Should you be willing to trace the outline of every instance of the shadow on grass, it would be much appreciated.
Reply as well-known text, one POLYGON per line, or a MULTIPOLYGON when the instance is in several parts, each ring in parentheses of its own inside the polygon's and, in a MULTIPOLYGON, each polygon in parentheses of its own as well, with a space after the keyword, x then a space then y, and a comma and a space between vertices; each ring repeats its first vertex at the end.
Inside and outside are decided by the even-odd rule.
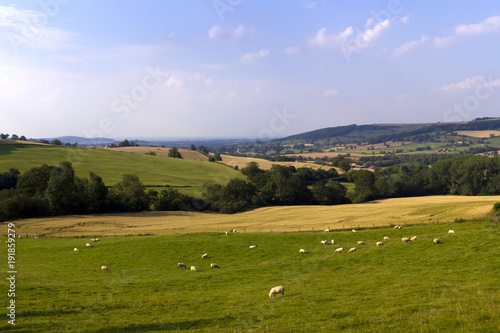
POLYGON ((27 148, 27 147, 23 145, 13 144, 0 144, 0 156, 4 155, 8 155, 19 149, 23 148, 27 148))
POLYGON ((206 329, 215 326, 219 327, 220 326, 226 327, 231 322, 237 318, 230 316, 225 316, 225 317, 209 319, 201 319, 189 321, 185 321, 169 323, 131 324, 132 325, 117 326, 88 331, 86 332, 93 333, 120 332, 137 332, 160 331, 177 331, 181 330, 206 329))

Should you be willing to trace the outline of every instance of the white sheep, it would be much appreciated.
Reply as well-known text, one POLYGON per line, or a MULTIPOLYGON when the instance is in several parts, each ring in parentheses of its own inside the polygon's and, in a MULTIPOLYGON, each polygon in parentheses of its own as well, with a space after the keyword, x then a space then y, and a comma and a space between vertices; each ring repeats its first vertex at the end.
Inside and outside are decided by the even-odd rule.
POLYGON ((215 263, 211 263, 210 267, 213 268, 221 268, 215 263))
POLYGON ((454 230, 450 230, 449 229, 448 234, 455 234, 455 231, 454 230))
POLYGON ((332 246, 333 245, 335 244, 335 240, 332 239, 331 242, 332 246))
POLYGON ((100 238, 96 238, 95 241, 98 242, 102 240, 100 238))
POLYGON ((343 253, 343 248, 338 248, 333 252, 336 253, 343 253))
POLYGON ((393 228, 396 230, 398 230, 402 228, 402 226, 401 225, 397 225, 393 228))
POLYGON ((437 238, 433 240, 433 244, 440 244, 440 242, 441 244, 440 239, 437 238))
POLYGON ((300 249, 299 252, 305 254, 308 252, 304 249, 300 249))
POLYGON ((328 245, 328 244, 327 240, 321 240, 321 244, 324 245, 328 245))
POLYGON ((107 266, 103 265, 102 267, 101 265, 101 270, 104 271, 110 271, 110 270, 107 266))
POLYGON ((354 233, 358 232, 354 229, 352 229, 352 232, 354 233))
POLYGON ((356 251, 356 247, 352 247, 354 248, 349 249, 348 253, 352 253, 356 251))
POLYGON ((86 243, 86 247, 91 247, 93 246, 89 243, 86 243))
POLYGON ((417 240, 417 236, 414 236, 409 239, 413 242, 417 240))
POLYGON ((357 244, 360 245, 365 245, 367 244, 363 241, 358 241, 357 244))
POLYGON ((376 242, 376 246, 382 246, 385 244, 383 242, 379 241, 380 242, 376 242))
POLYGON ((250 245, 249 248, 255 248, 259 245, 250 245))
POLYGON ((205 253, 200 257, 203 259, 207 258, 209 256, 207 255, 209 254, 205 253))
POLYGON ((235 233, 236 233, 236 229, 233 229, 232 232, 235 233))
POLYGON ((96 242, 96 240, 94 239, 89 240, 92 242, 96 242))
POLYGON ((76 248, 74 248, 74 252, 81 252, 76 248))
POLYGON ((411 242, 411 239, 407 237, 403 237, 402 240, 403 243, 407 243, 411 242))
POLYGON ((282 296, 284 296, 284 292, 285 290, 284 286, 280 285, 272 288, 271 289, 269 293, 269 298, 271 298, 275 297, 276 294, 282 294, 282 296))
POLYGON ((386 236, 385 236, 383 240, 386 241, 390 241, 390 238, 386 236))
POLYGON ((180 261, 177 265, 178 268, 187 268, 185 264, 181 262, 180 261))
POLYGON ((330 232, 330 229, 328 228, 323 231, 324 232, 330 232))
POLYGON ((225 233, 226 236, 230 234, 229 233, 227 230, 225 233))
POLYGON ((197 269, 195 266, 191 266, 190 270, 193 271, 195 271, 196 273, 197 269))

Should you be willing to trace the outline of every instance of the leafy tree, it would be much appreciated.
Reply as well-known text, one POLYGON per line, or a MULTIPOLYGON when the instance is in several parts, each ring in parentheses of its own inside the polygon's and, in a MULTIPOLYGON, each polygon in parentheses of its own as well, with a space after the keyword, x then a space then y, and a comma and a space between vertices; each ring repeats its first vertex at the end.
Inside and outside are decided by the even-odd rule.
POLYGON ((312 191, 314 198, 319 204, 328 205, 332 205, 344 203, 346 199, 345 197, 347 192, 346 188, 338 182, 334 181, 330 179, 326 184, 323 182, 316 182, 313 186, 312 191))
POLYGON ((0 138, 5 140, 6 139, 9 137, 9 134, 7 134, 1 133, 0 136, 0 138))
POLYGON ((12 140, 19 140, 19 136, 15 134, 14 133, 11 137, 12 140))
POLYGON ((168 157, 177 158, 182 159, 182 156, 177 147, 173 147, 169 149, 168 153, 168 157))
POLYGON ((195 145, 193 144, 192 143, 190 148, 192 151, 196 151, 197 150, 195 145))
POLYGON ((6 189, 14 188, 16 185, 20 174, 19 170, 12 168, 8 171, 3 173, 0 173, 0 191, 6 189))
POLYGON ((55 139, 51 141, 50 144, 55 145, 62 146, 62 143, 59 139, 55 139))
POLYGON ((105 212, 106 208, 106 198, 109 192, 101 177, 90 171, 89 175, 89 179, 85 183, 85 194, 87 202, 87 209, 89 213, 101 213, 105 212))
POLYGON ((115 205, 113 206, 120 208, 120 210, 131 212, 135 212, 147 210, 149 207, 149 202, 143 185, 138 176, 134 174, 124 174, 122 177, 122 181, 118 183, 114 186, 112 191, 111 198, 115 205))
POLYGON ((59 167, 53 168, 45 191, 45 196, 49 203, 52 214, 57 215, 64 215, 78 212, 81 213, 81 202, 78 194, 80 193, 78 188, 74 171, 70 162, 61 162, 59 167))
POLYGON ((55 167, 44 164, 42 166, 33 168, 21 174, 18 180, 17 187, 18 190, 23 193, 32 196, 38 195, 43 196, 48 185, 49 180, 52 172, 55 167))

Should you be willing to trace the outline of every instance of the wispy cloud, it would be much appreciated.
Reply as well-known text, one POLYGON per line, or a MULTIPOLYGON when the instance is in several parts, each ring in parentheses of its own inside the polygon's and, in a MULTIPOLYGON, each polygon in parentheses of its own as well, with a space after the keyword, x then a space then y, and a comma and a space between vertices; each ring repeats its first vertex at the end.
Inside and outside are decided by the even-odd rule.
POLYGON ((316 34, 316 35, 308 40, 308 44, 313 47, 330 47, 334 46, 349 47, 353 47, 359 50, 370 46, 383 32, 389 28, 391 24, 388 19, 378 22, 373 17, 367 20, 364 30, 357 29, 358 31, 357 35, 354 34, 355 29, 351 26, 347 27, 344 31, 338 33, 326 34, 326 28, 320 29, 316 34))
POLYGON ((479 23, 471 24, 465 24, 459 25, 454 28, 454 34, 446 37, 438 37, 434 38, 434 45, 437 47, 444 47, 452 44, 459 41, 459 37, 466 36, 476 35, 500 31, 500 16, 494 16, 485 19, 479 23))
POLYGON ((480 76, 471 77, 459 82, 446 85, 440 87, 434 88, 434 91, 443 91, 448 92, 460 90, 466 90, 475 88, 480 87, 496 87, 500 86, 500 79, 492 80, 491 77, 487 79, 482 75, 478 75, 480 76))
POLYGON ((223 27, 219 25, 215 24, 208 31, 208 40, 211 41, 239 42, 248 39, 249 37, 255 30, 254 28, 245 28, 242 24, 235 28, 229 27, 223 27))
POLYGON ((500 30, 500 16, 494 16, 484 20, 479 23, 475 24, 464 25, 460 25, 455 28, 455 34, 460 35, 468 35, 481 34, 490 32, 494 32, 500 30))
POLYGON ((404 23, 402 24, 407 24, 410 20, 410 14, 408 14, 400 18, 400 22, 404 23))
POLYGON ((428 41, 429 37, 424 35, 423 34, 419 40, 415 40, 405 43, 396 49, 395 49, 393 54, 390 58, 395 58, 400 56, 417 48, 428 41))
POLYGON ((328 90, 323 92, 322 95, 324 97, 328 97, 333 96, 338 94, 338 90, 336 89, 330 89, 328 90))
POLYGON ((254 63, 265 58, 270 54, 270 50, 266 49, 262 49, 258 52, 254 53, 247 53, 242 56, 239 61, 240 63, 247 64, 254 63))
POLYGON ((286 54, 290 55, 300 53, 300 48, 296 46, 291 46, 293 47, 285 47, 283 51, 286 54))
POLYGON ((76 35, 68 31, 49 26, 47 20, 47 15, 33 10, 21 10, 14 7, 0 6, 0 36, 5 39, 9 40, 14 49, 25 47, 31 49, 54 50, 66 49, 72 47, 71 43, 76 37, 76 35))

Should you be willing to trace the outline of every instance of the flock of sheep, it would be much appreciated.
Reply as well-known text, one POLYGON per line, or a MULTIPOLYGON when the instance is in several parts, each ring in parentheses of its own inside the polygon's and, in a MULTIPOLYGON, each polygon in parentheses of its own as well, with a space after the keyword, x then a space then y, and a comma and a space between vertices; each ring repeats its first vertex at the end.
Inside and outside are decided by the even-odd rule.
MULTIPOLYGON (((277 294, 281 294, 284 296, 285 287, 281 285, 272 288, 269 293, 269 297, 272 298, 277 294)), ((403 243, 409 243, 417 241, 417 236, 410 237, 403 237, 402 240, 403 243)), ((376 244, 377 247, 385 245, 383 241, 390 241, 390 237, 385 236, 382 241, 377 241, 376 244)), ((335 249, 334 253, 339 254, 344 252, 344 248, 340 247, 335 249)), ((187 268, 187 266, 182 262, 177 263, 177 268, 187 268)), ((441 242, 439 238, 433 238, 433 244, 440 244, 441 242)), ((106 265, 102 265, 101 268, 102 271, 111 271, 106 265)), ((211 263, 209 268, 221 268, 215 263, 211 263)), ((358 241, 356 245, 361 246, 366 245, 365 241, 358 241)), ((321 245, 329 245, 329 242, 327 240, 321 240, 321 245)), ((352 253, 356 251, 356 247, 353 247, 348 250, 348 253, 352 253)), ((308 253, 305 249, 301 248, 298 253, 306 254, 308 253)), ((208 259, 208 253, 204 253, 201 257, 203 259, 208 259)), ((198 271, 195 266, 191 266, 189 270, 197 272, 198 271)), ((455 230, 449 230, 447 234, 453 235, 455 234, 455 230)), ((97 242, 102 241, 98 238, 89 240, 92 242, 97 242)), ((397 224, 393 229, 398 230, 403 227, 397 224)), ((333 246, 336 244, 334 238, 330 242, 333 246)), ((249 248, 255 248, 259 245, 250 245, 249 248)), ((80 252, 80 250, 75 247, 73 252, 80 252)), ((91 243, 86 243, 86 247, 92 247, 91 243)), ((322 232, 330 232, 329 227, 322 232)), ((230 231, 226 231, 224 235, 229 235, 230 231)), ((353 234, 358 232, 354 229, 352 229, 353 234)), ((237 229, 233 229, 232 232, 235 233, 237 229)))

